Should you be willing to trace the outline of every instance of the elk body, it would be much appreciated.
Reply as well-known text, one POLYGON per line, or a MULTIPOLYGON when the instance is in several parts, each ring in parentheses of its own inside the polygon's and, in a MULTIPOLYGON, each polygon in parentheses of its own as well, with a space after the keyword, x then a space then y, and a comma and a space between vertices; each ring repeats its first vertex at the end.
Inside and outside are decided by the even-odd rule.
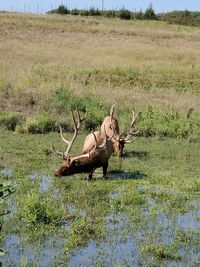
POLYGON ((105 128, 104 133, 94 132, 91 133, 89 139, 92 138, 93 145, 91 149, 87 149, 87 151, 83 151, 80 155, 73 157, 70 156, 70 152, 73 144, 77 136, 80 127, 80 123, 83 119, 81 120, 78 111, 78 122, 76 122, 75 117, 73 111, 72 113, 74 124, 74 133, 71 142, 64 138, 63 133, 60 126, 60 134, 63 141, 67 146, 67 150, 63 153, 55 150, 52 144, 52 147, 54 151, 63 156, 63 162, 60 168, 56 171, 55 176, 59 177, 60 176, 69 176, 78 173, 89 173, 89 179, 91 179, 92 175, 96 168, 103 167, 103 176, 106 177, 107 169, 108 165, 108 161, 112 153, 112 146, 111 139, 107 136, 105 128), (100 137, 101 134, 101 139, 100 137))

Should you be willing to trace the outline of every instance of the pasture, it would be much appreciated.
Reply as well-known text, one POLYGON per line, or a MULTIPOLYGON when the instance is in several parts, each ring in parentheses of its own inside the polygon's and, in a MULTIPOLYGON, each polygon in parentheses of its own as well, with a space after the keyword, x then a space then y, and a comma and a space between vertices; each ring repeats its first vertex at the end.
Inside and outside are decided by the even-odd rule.
POLYGON ((200 149, 200 28, 172 25, 156 21, 125 21, 114 19, 69 16, 16 14, 0 13, 0 180, 11 182, 16 190, 1 206, 1 210, 9 209, 10 213, 1 217, 1 247, 4 253, 0 260, 7 266, 200 266, 200 261, 200 167, 199 163, 200 149), (51 142, 62 151, 64 148, 57 131, 59 121, 67 133, 72 131, 70 107, 80 106, 81 113, 88 107, 88 117, 77 139, 72 154, 78 154, 81 150, 86 134, 93 128, 98 129, 113 102, 117 104, 116 112, 122 131, 127 131, 132 108, 141 113, 135 127, 141 130, 141 135, 131 144, 125 146, 125 155, 121 158, 114 156, 110 157, 108 172, 109 179, 103 180, 101 168, 96 170, 92 181, 88 181, 85 174, 80 174, 69 177, 55 178, 54 173, 63 160, 51 152, 51 142))

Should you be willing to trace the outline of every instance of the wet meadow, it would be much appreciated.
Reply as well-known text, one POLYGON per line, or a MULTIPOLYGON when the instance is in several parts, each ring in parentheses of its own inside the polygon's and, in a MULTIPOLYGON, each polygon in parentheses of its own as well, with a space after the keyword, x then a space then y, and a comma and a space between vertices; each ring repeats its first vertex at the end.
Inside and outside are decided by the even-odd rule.
POLYGON ((157 21, 124 21, 116 19, 67 16, 0 13, 0 174, 1 186, 10 184, 15 190, 0 203, 1 218, 0 247, 3 252, 0 260, 4 266, 134 266, 200 266, 200 166, 199 162, 200 154, 200 36, 198 27, 172 25, 157 21), (109 159, 108 179, 102 179, 102 169, 95 170, 93 179, 89 181, 86 174, 80 174, 69 177, 54 178, 55 173, 63 159, 51 151, 51 142, 62 152, 65 148, 60 138, 58 124, 62 125, 65 136, 72 137, 73 129, 70 110, 78 107, 82 114, 88 109, 88 116, 82 127, 72 150, 72 156, 80 153, 86 135, 93 129, 98 129, 113 103, 116 103, 115 116, 118 118, 121 132, 128 132, 133 108, 139 114, 135 129, 140 129, 140 134, 132 144, 125 145, 124 156, 120 158, 114 155, 109 159))

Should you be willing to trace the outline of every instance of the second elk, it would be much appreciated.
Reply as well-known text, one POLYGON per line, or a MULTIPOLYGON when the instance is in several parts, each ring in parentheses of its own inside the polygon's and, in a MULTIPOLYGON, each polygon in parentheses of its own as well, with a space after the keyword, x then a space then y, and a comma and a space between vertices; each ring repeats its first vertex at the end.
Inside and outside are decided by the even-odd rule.
POLYGON ((113 147, 113 150, 117 156, 123 156, 123 153, 124 145, 132 143, 135 139, 136 138, 131 138, 139 133, 139 130, 135 131, 134 130, 134 125, 136 121, 138 115, 137 114, 136 116, 134 111, 132 111, 132 118, 129 132, 125 134, 120 133, 120 131, 118 121, 113 115, 115 107, 115 104, 111 107, 110 111, 110 115, 105 117, 101 126, 101 133, 105 129, 107 134, 111 139, 113 147))
POLYGON ((97 168, 102 167, 103 169, 103 176, 106 177, 108 165, 108 161, 112 153, 112 144, 111 140, 112 136, 108 137, 105 127, 103 133, 101 133, 101 141, 99 144, 99 131, 90 133, 90 138, 92 138, 93 145, 92 148, 87 150, 76 156, 70 156, 70 152, 77 136, 80 128, 81 122, 85 119, 81 119, 80 116, 79 111, 77 111, 77 122, 73 111, 72 114, 74 125, 74 133, 72 138, 69 142, 63 135, 62 127, 59 125, 61 138, 67 146, 66 151, 62 152, 55 150, 55 149, 52 143, 52 147, 55 152, 63 157, 63 162, 60 168, 56 171, 55 176, 59 177, 62 176, 69 176, 78 173, 89 173, 89 179, 91 179, 93 173, 97 168))

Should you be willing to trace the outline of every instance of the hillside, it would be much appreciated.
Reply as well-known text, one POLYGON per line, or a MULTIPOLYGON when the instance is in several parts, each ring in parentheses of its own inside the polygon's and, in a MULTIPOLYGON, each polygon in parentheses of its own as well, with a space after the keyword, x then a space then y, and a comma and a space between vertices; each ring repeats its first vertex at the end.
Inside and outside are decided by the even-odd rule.
POLYGON ((0 80, 0 106, 12 110, 32 113, 33 111, 44 110, 48 104, 52 94, 63 82, 80 95, 88 91, 96 96, 100 97, 101 101, 108 103, 115 101, 128 107, 133 105, 140 109, 149 105, 162 108, 168 106, 183 110, 191 108, 200 109, 200 100, 199 96, 200 88, 200 28, 171 25, 155 21, 124 21, 116 19, 89 18, 72 16, 11 14, 0 13, 0 55, 1 59, 0 80))

